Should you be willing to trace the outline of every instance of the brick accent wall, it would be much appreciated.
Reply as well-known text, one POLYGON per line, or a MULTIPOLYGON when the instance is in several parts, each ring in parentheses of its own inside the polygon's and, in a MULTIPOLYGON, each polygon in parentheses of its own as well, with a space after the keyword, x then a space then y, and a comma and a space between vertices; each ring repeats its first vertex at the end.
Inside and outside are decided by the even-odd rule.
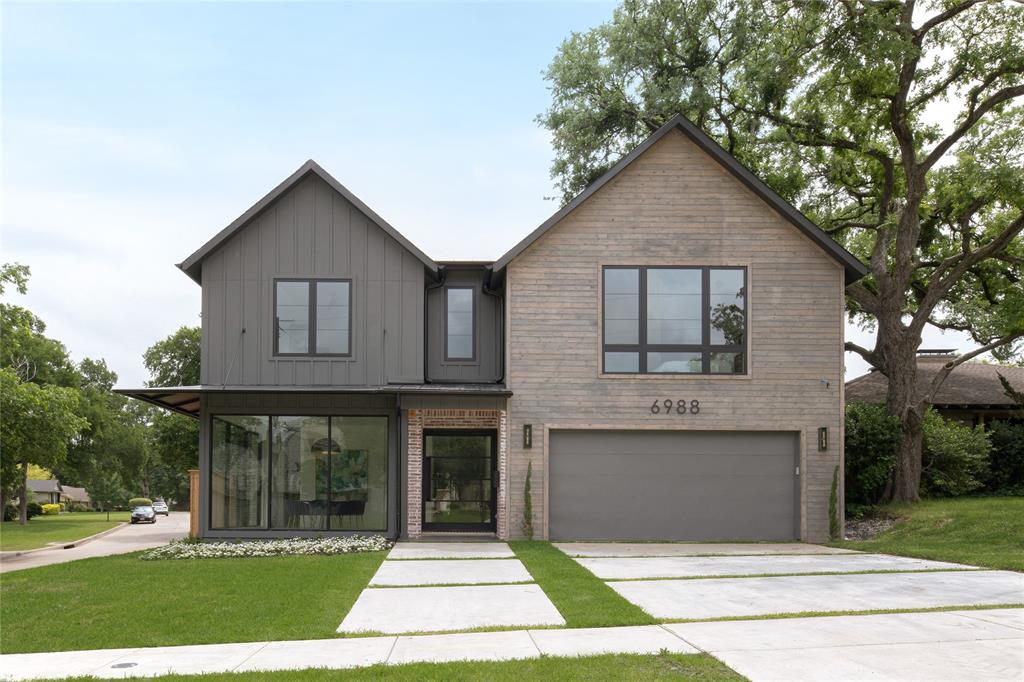
POLYGON ((407 508, 406 531, 410 538, 422 536, 423 468, 423 431, 431 429, 496 429, 498 434, 497 447, 497 461, 499 476, 497 491, 497 537, 507 539, 509 535, 507 512, 507 479, 508 421, 506 412, 501 410, 443 409, 411 409, 406 411, 407 439, 406 445, 408 462, 407 479, 407 508))

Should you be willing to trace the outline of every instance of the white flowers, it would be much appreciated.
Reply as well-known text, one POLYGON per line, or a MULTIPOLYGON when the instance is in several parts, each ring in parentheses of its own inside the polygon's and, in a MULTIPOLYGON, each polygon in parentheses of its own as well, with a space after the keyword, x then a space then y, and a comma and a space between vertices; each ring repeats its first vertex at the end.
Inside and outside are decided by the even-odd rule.
POLYGON ((139 556, 143 560, 219 558, 242 557, 260 557, 294 555, 332 555, 362 552, 381 551, 390 549, 393 543, 382 536, 365 536, 355 535, 339 537, 296 538, 275 540, 251 540, 227 542, 198 542, 190 539, 176 540, 167 545, 150 550, 139 556))

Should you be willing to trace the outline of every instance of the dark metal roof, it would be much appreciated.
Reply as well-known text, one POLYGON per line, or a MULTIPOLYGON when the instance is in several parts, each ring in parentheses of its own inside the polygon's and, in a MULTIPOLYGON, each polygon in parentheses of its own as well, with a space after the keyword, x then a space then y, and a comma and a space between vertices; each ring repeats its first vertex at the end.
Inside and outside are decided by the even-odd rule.
MULTIPOLYGON (((1013 409, 1017 406, 1012 399, 1006 395, 997 374, 1002 374, 1017 390, 1024 390, 1024 367, 1005 366, 972 362, 967 362, 954 368, 933 398, 932 404, 940 406, 986 407, 998 407, 1013 409)), ((881 372, 874 370, 867 374, 847 382, 845 386, 845 402, 885 403, 888 380, 881 372)), ((920 356, 917 361, 917 380, 919 389, 924 390, 951 356, 920 356)))
POLYGON ((203 386, 155 387, 135 389, 113 389, 116 393, 137 399, 183 415, 198 418, 201 394, 224 393, 265 393, 294 394, 298 393, 391 395, 406 394, 494 396, 511 396, 513 392, 505 386, 497 384, 390 384, 381 386, 356 387, 312 386, 235 386, 229 385, 203 386))
POLYGON ((586 200, 614 178, 655 143, 673 130, 679 130, 781 215, 792 223, 829 255, 843 265, 846 275, 846 283, 849 284, 863 277, 869 272, 865 265, 758 178, 716 142, 682 115, 678 114, 641 143, 605 173, 495 262, 493 267, 495 271, 501 271, 515 258, 586 200))
POLYGON ((278 198, 310 174, 315 174, 349 201, 406 249, 418 258, 432 272, 437 272, 438 264, 430 258, 314 161, 310 159, 291 175, 181 263, 177 266, 196 282, 201 284, 201 267, 202 261, 278 198))

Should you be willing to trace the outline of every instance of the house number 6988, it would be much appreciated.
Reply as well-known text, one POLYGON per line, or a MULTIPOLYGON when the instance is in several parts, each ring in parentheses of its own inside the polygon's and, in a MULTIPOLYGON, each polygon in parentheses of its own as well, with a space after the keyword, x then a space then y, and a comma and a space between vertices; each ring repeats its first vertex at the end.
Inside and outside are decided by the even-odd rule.
POLYGON ((692 400, 688 401, 681 399, 673 401, 672 399, 655 399, 649 411, 653 414, 665 413, 666 415, 677 414, 681 415, 689 413, 696 414, 700 414, 700 405, 699 400, 692 400))

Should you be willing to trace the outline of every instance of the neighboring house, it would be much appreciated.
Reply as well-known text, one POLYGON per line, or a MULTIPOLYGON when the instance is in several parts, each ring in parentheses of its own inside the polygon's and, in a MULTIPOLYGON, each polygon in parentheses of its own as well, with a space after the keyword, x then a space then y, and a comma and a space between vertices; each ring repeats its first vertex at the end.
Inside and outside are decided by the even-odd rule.
POLYGON ((434 262, 312 160, 307 163, 178 266, 202 287, 201 385, 120 391, 200 420, 200 535, 207 537, 270 537, 375 531, 408 538, 447 532, 521 537, 527 469, 532 462, 533 525, 539 536, 552 539, 825 540, 829 532, 828 499, 835 470, 842 470, 844 287, 863 276, 866 268, 686 120, 677 116, 496 262, 434 262))
MULTIPOLYGON (((931 403, 941 415, 971 425, 984 424, 994 420, 1022 420, 1024 412, 1007 394, 997 375, 1002 374, 1015 390, 1024 391, 1024 367, 1005 366, 968 361, 954 368, 943 382, 931 403)), ((869 373, 846 382, 846 401, 885 404, 888 380, 882 373, 872 369, 869 373)), ((921 349, 917 359, 917 379, 919 390, 925 391, 943 365, 957 357, 953 349, 921 349)))
POLYGON ((92 501, 85 488, 62 485, 63 495, 62 500, 79 507, 92 508, 92 501))
POLYGON ((28 489, 33 493, 35 501, 40 504, 56 504, 61 502, 62 492, 62 487, 59 481, 54 479, 35 480, 29 479, 27 482, 28 489))

